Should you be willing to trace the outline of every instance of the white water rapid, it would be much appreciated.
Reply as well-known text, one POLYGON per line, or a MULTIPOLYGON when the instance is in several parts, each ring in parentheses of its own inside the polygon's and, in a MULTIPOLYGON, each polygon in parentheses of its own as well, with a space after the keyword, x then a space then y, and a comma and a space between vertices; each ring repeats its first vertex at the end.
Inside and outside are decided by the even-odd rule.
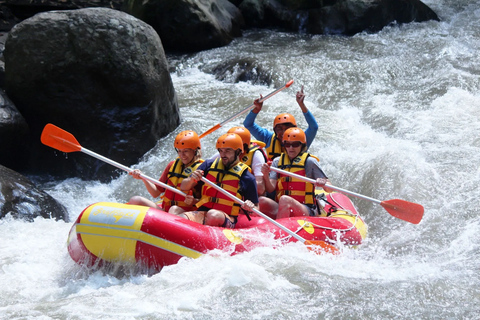
MULTIPOLYGON (((314 114, 321 128, 309 152, 319 156, 324 170, 334 185, 382 200, 398 198, 422 204, 426 214, 418 226, 392 217, 382 207, 363 200, 352 198, 369 227, 368 239, 357 249, 345 249, 340 256, 314 255, 298 243, 279 249, 264 248, 231 257, 227 254, 209 255, 196 260, 182 260, 154 275, 126 274, 120 277, 100 271, 93 272, 76 265, 67 254, 66 241, 71 222, 38 219, 31 223, 6 218, 0 221, 0 319, 480 319, 480 313, 480 187, 480 0, 426 0, 442 20, 391 26, 376 34, 359 34, 352 37, 316 36, 268 31, 249 31, 228 46, 189 55, 170 57, 174 71, 172 76, 181 109, 182 123, 176 130, 162 140, 136 166, 149 176, 157 177, 168 162, 174 158, 173 139, 181 130, 192 129, 201 133, 251 104, 256 97, 273 91, 274 87, 216 80, 213 76, 200 71, 201 67, 236 58, 254 58, 277 79, 276 87, 293 78, 293 85, 265 102, 265 108, 256 119, 263 127, 271 127, 274 115, 281 112, 293 112, 301 128, 306 125, 295 99, 295 92, 304 84, 307 106, 314 114)), ((126 202, 134 194, 149 196, 142 183, 125 174, 108 184, 71 179, 46 183, 43 187, 67 207, 72 222, 88 204, 100 201, 126 202)), ((202 140, 205 157, 213 154, 215 140, 228 126, 202 140)), ((231 126, 242 124, 243 117, 232 122, 231 126)))

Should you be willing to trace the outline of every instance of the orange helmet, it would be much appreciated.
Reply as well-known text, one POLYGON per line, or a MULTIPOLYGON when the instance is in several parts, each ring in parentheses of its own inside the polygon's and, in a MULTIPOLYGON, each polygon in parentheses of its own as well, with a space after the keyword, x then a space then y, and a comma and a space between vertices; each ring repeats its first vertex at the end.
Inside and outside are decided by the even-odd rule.
POLYGON ((216 145, 216 149, 223 148, 230 148, 235 150, 240 149, 242 153, 243 151, 243 143, 242 139, 238 134, 234 133, 226 133, 218 138, 216 145))
POLYGON ((274 128, 279 124, 285 124, 289 123, 296 127, 297 126, 295 118, 291 114, 287 113, 283 113, 278 115, 277 115, 274 120, 273 128, 274 128))
POLYGON ((201 145, 199 137, 197 133, 191 130, 186 130, 188 131, 183 131, 178 134, 175 139, 174 143, 174 147, 177 149, 188 149, 186 148, 195 149, 201 149, 201 145))
POLYGON ((227 131, 229 132, 227 133, 235 133, 240 136, 243 142, 244 145, 245 143, 248 147, 250 145, 251 137, 251 135, 249 130, 243 127, 239 126, 235 127, 233 127, 227 131))
POLYGON ((283 141, 287 141, 291 142, 298 141, 303 142, 301 143, 306 144, 306 136, 303 130, 299 128, 295 127, 293 127, 286 130, 283 135, 283 141))

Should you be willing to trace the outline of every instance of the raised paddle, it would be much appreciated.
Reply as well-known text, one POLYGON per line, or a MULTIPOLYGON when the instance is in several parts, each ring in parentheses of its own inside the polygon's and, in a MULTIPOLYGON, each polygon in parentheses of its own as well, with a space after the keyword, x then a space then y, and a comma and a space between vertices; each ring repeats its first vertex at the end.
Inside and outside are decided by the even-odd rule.
MULTIPOLYGON (((132 169, 87 149, 82 147, 78 142, 74 136, 70 133, 52 124, 47 124, 44 128, 41 137, 41 142, 46 145, 53 148, 66 153, 75 152, 80 151, 98 159, 130 173, 134 170, 132 169)), ((187 195, 180 190, 163 183, 156 179, 147 176, 143 174, 139 174, 141 178, 185 197, 187 195)))
MULTIPOLYGON (((421 220, 424 213, 424 209, 422 205, 414 203, 399 199, 394 199, 382 201, 366 196, 338 187, 333 186, 329 184, 325 184, 326 187, 334 190, 379 204, 388 212, 395 217, 414 224, 418 224, 421 220)), ((301 180, 315 184, 315 180, 287 171, 274 167, 270 167, 270 169, 278 173, 286 175, 297 178, 301 180)))
MULTIPOLYGON (((323 241, 319 240, 307 240, 295 233, 255 208, 253 208, 253 212, 272 223, 296 239, 306 245, 310 245, 317 246, 317 248, 311 247, 312 250, 319 253, 324 252, 333 253, 335 254, 339 252, 338 248, 323 241), (321 250, 317 250, 319 246, 321 250)), ((202 176, 201 180, 213 188, 222 193, 241 205, 245 202, 235 196, 214 183, 202 176)))
MULTIPOLYGON (((216 125, 200 135, 199 138, 202 138, 206 136, 215 131, 227 123, 231 121, 241 115, 254 108, 256 104, 253 104, 248 107, 229 118, 222 122, 216 125)), ((281 91, 289 87, 293 84, 294 80, 293 79, 289 81, 288 81, 284 86, 278 89, 259 99, 259 102, 262 102, 266 100, 281 91)))

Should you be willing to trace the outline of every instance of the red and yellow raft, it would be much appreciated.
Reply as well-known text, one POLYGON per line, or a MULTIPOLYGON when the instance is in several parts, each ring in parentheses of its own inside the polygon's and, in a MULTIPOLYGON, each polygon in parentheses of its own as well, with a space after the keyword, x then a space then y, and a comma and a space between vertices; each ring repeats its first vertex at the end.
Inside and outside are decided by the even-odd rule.
MULTIPOLYGON (((68 242, 68 251, 73 260, 79 264, 91 267, 113 263, 125 265, 136 265, 151 271, 158 271, 164 266, 177 263, 181 257, 197 258, 215 249, 237 254, 260 246, 279 245, 297 240, 280 228, 262 218, 254 216, 249 222, 245 215, 240 216, 235 230, 201 225, 156 209, 140 206, 116 203, 101 202, 90 205, 79 216, 70 231, 68 242)), ((332 211, 328 217, 292 217, 276 221, 306 240, 321 240, 331 244, 341 243, 348 246, 357 246, 366 238, 367 227, 348 197, 339 193, 329 193, 324 211, 332 211)))

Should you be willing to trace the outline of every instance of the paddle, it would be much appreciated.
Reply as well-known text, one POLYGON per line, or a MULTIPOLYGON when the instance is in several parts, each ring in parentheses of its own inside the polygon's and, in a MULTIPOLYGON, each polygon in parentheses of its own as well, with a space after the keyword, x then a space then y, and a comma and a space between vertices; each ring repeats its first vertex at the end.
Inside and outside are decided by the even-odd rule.
MULTIPOLYGON (((318 253, 325 252, 338 254, 339 250, 334 246, 329 244, 324 241, 318 240, 307 240, 295 233, 255 208, 252 210, 261 217, 267 220, 287 233, 299 241, 306 245, 310 245, 317 246, 317 248, 313 247, 308 249, 311 249, 318 253), (319 246, 321 250, 317 250, 319 246)), ((214 183, 202 176, 201 180, 218 191, 222 193, 241 205, 245 202, 235 196, 214 183)))
MULTIPOLYGON (((41 142, 46 145, 60 151, 68 153, 80 151, 98 159, 130 173, 134 170, 114 161, 100 155, 81 146, 72 134, 52 124, 47 124, 44 129, 41 135, 41 142)), ((139 174, 141 178, 185 197, 187 195, 180 190, 161 182, 158 180, 147 176, 143 174, 139 174)))
MULTIPOLYGON (((241 115, 254 108, 256 104, 253 104, 241 111, 224 121, 216 125, 200 135, 199 138, 202 138, 215 131, 227 123, 231 121, 241 115)), ((294 83, 293 79, 289 81, 284 86, 270 93, 266 96, 258 100, 262 102, 266 100, 281 91, 289 87, 294 83)))
MULTIPOLYGON (((326 183, 326 187, 333 189, 346 194, 350 195, 373 202, 379 204, 388 212, 395 217, 414 224, 418 224, 421 220, 424 213, 424 209, 422 205, 414 203, 399 199, 395 199, 382 201, 334 186, 327 184, 326 183)), ((270 169, 278 173, 301 179, 301 180, 315 184, 315 180, 293 173, 274 167, 270 167, 270 169)))

